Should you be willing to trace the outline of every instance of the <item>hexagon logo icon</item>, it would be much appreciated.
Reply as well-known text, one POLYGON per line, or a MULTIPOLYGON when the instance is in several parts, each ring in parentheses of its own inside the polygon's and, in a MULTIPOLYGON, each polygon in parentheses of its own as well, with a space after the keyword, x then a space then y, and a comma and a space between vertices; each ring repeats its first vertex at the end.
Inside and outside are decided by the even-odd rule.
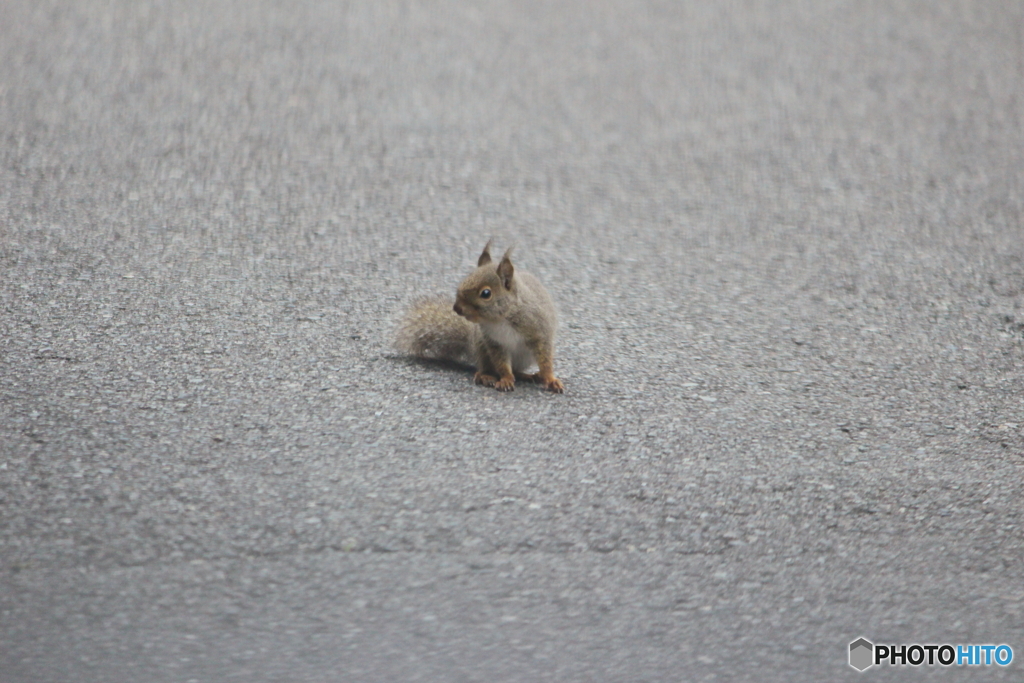
POLYGON ((873 665, 873 644, 862 637, 850 643, 849 648, 849 665, 861 672, 873 665))

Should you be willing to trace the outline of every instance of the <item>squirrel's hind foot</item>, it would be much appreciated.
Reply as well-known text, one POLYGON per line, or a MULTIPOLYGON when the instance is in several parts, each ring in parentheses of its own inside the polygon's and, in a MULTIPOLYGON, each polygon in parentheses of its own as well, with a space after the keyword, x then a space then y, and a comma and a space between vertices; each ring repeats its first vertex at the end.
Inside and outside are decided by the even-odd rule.
POLYGON ((494 384, 494 388, 500 391, 514 391, 515 379, 513 376, 507 376, 503 377, 494 384))
POLYGON ((553 377, 546 381, 540 380, 544 388, 555 393, 564 393, 564 386, 558 378, 553 377))
POLYGON ((516 379, 523 381, 530 381, 540 385, 545 389, 557 393, 564 393, 564 386, 560 380, 553 376, 545 378, 542 372, 532 373, 517 373, 515 375, 516 379))
POLYGON ((494 388, 500 391, 510 391, 514 390, 515 379, 512 375, 504 376, 500 378, 478 371, 474 374, 474 380, 475 384, 494 388))
POLYGON ((499 381, 497 377, 478 371, 474 374, 474 384, 492 387, 499 381))

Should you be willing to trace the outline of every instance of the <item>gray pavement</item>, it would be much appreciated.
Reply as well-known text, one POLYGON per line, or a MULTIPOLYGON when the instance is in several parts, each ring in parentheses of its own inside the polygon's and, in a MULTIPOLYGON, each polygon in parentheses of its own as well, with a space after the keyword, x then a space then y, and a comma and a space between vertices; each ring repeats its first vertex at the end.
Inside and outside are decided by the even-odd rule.
POLYGON ((0 7, 0 675, 2 683, 274 681, 659 681, 1022 680, 1024 635, 1024 6, 1017 2, 787 3, 555 2, 67 2, 11 0, 0 7), (549 287, 562 313, 556 366, 568 392, 560 397, 525 386, 508 395, 472 386, 469 372, 406 360, 388 345, 394 319, 412 297, 454 288, 491 235, 549 287), (1010 667, 878 667, 860 675, 847 665, 847 644, 861 635, 876 643, 1008 643, 1016 654, 1010 667))

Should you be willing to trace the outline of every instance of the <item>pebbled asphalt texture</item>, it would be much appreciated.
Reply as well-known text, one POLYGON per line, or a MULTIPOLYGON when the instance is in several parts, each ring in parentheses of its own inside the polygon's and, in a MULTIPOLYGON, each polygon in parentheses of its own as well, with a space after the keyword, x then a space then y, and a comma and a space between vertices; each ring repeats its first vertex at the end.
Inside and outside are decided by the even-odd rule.
POLYGON ((0 10, 0 674, 2 683, 284 681, 664 681, 1021 680, 1024 648, 1024 6, 1017 2, 397 2, 10 0, 0 10), (416 295, 452 291, 492 235, 551 290, 562 316, 555 366, 567 389, 561 397, 524 385, 507 395, 471 385, 471 371, 407 360, 389 345, 394 320, 416 295), (848 643, 861 636, 875 643, 1009 644, 1016 654, 1010 666, 877 667, 861 675, 847 665, 848 643))

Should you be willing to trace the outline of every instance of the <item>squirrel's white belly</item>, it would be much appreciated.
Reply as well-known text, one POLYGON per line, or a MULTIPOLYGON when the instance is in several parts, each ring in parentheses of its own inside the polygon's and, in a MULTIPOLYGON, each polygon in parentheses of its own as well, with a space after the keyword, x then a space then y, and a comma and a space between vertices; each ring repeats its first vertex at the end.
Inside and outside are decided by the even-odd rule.
POLYGON ((534 356, 522 334, 515 330, 508 322, 503 321, 498 323, 481 323, 480 326, 487 337, 498 344, 509 353, 511 365, 514 371, 524 371, 534 364, 534 356))

